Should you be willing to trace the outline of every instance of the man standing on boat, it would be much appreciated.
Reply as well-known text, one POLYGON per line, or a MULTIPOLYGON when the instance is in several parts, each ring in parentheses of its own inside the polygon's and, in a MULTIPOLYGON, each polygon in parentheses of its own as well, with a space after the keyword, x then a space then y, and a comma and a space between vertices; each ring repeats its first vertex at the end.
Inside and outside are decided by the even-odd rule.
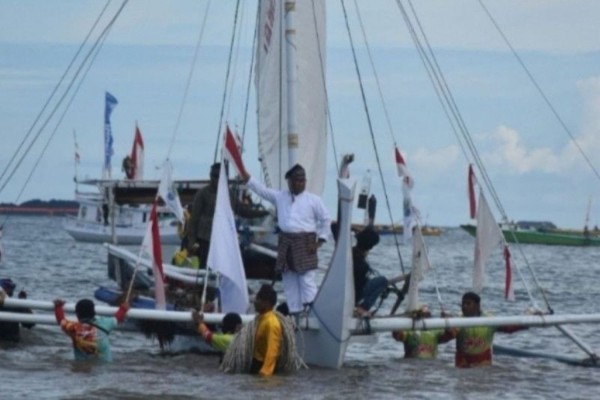
POLYGON ((258 181, 250 176, 246 171, 242 171, 241 176, 251 190, 264 199, 270 202, 276 206, 279 231, 278 252, 276 266, 282 270, 282 279, 290 314, 298 314, 308 309, 314 300, 317 290, 315 279, 318 265, 317 250, 328 238, 331 221, 329 214, 323 202, 317 195, 305 191, 306 185, 306 175, 305 170, 301 165, 297 164, 285 173, 289 189, 279 190, 268 188, 258 181))
MULTIPOLYGON (((191 210, 191 215, 188 224, 187 249, 190 256, 198 256, 201 268, 205 269, 210 245, 210 239, 212 231, 212 224, 215 211, 218 182, 220 173, 220 163, 216 163, 211 166, 210 173, 210 183, 206 186, 198 190, 194 197, 191 210)), ((236 196, 230 196, 235 205, 233 209, 235 213, 244 218, 253 218, 268 216, 268 211, 262 210, 255 210, 234 200, 236 196)))

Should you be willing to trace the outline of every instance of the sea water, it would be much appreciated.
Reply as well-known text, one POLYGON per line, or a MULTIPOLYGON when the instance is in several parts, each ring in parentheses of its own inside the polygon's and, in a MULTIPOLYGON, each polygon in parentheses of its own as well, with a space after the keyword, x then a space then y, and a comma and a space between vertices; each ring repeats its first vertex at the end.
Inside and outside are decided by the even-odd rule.
MULTIPOLYGON (((493 367, 474 369, 456 369, 453 365, 454 343, 441 345, 438 359, 430 361, 405 360, 401 343, 394 342, 389 333, 379 333, 371 343, 350 343, 342 369, 335 370, 312 367, 292 375, 267 378, 245 375, 227 375, 218 371, 218 358, 189 353, 177 354, 160 351, 156 342, 137 333, 117 331, 111 334, 114 362, 110 364, 88 364, 74 362, 70 342, 57 326, 39 325, 29 331, 24 329, 19 345, 0 344, 0 399, 159 399, 238 399, 243 398, 286 399, 498 399, 591 399, 600 396, 600 369, 569 366, 549 359, 527 359, 496 355, 493 367)), ((75 242, 61 228, 60 217, 10 217, 5 224, 3 243, 5 257, 0 267, 0 277, 10 277, 35 300, 50 300, 60 297, 70 301, 92 296, 96 286, 109 283, 106 274, 106 251, 102 245, 75 242)), ((546 306, 532 280, 531 267, 556 313, 594 313, 600 311, 598 282, 600 248, 577 248, 529 245, 512 248, 514 257, 539 305, 546 306)), ((441 237, 425 237, 431 263, 434 268, 421 284, 421 303, 427 303, 436 314, 440 309, 434 289, 437 282, 445 309, 458 313, 461 294, 471 286, 474 238, 457 228, 447 228, 441 237)), ((515 282, 517 301, 509 304, 503 300, 504 267, 498 251, 488 269, 482 303, 484 309, 496 315, 522 314, 530 305, 527 292, 516 273, 515 282)), ((585 354, 555 328, 535 328, 510 335, 497 333, 495 343, 583 358, 585 354)), ((395 237, 384 235, 380 244, 371 251, 369 260, 373 268, 389 278, 410 269, 410 247, 400 244, 402 263, 398 259, 395 237)), ((600 352, 599 325, 574 325, 570 328, 589 346, 600 352)), ((391 296, 382 306, 378 314, 387 314, 394 300, 391 296)), ((321 260, 326 261, 331 253, 331 247, 324 247, 321 260)))

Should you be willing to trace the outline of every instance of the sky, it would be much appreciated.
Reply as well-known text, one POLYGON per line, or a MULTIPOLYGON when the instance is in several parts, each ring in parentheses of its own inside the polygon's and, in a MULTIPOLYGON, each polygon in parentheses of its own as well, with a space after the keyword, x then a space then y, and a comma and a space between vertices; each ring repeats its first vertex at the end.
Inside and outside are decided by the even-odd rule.
MULTIPOLYGON (((111 117, 114 139, 113 176, 121 176, 120 161, 131 149, 136 122, 143 133, 146 148, 145 177, 158 179, 164 158, 171 158, 176 179, 205 179, 214 155, 236 1, 230 0, 210 1, 193 0, 130 0, 116 21, 66 113, 61 106, 52 117, 47 110, 36 123, 36 118, 106 3, 99 0, 62 1, 2 0, 0 4, 0 139, 0 202, 20 202, 31 199, 71 199, 74 195, 74 136, 82 159, 78 171, 79 178, 98 178, 102 174, 104 94, 107 90, 120 101, 111 117), (21 159, 18 146, 31 128, 32 136, 39 136, 12 176, 4 172, 11 158, 21 159), (205 13, 206 21, 187 97, 183 100, 205 13)), ((590 225, 600 224, 600 181, 572 141, 581 147, 596 170, 600 170, 600 24, 600 2, 592 0, 482 0, 565 125, 558 120, 490 21, 478 0, 429 0, 412 2, 507 217, 512 220, 549 220, 563 227, 582 228, 590 200, 590 225)), ((442 109, 416 51, 395 0, 345 0, 375 137, 369 133, 340 1, 327 0, 327 86, 333 131, 328 151, 327 182, 323 198, 333 216, 336 204, 334 143, 337 156, 351 151, 356 156, 350 172, 360 183, 368 170, 372 178, 371 192, 378 198, 377 222, 401 221, 401 188, 393 157, 393 142, 399 145, 415 182, 412 197, 424 223, 449 227, 469 222, 467 196, 467 170, 470 157, 466 158, 442 109), (390 134, 358 22, 356 4, 359 10, 393 129, 390 134)), ((242 33, 234 55, 225 119, 240 131, 244 120, 256 1, 243 1, 238 17, 242 33)), ((250 171, 258 173, 254 91, 251 87, 244 158, 250 171)), ((122 2, 112 0, 98 26, 105 27, 122 2)), ((73 74, 57 90, 60 98, 73 74)), ((498 206, 491 204, 496 216, 502 218, 498 206)), ((354 220, 362 219, 361 210, 355 210, 354 220)))

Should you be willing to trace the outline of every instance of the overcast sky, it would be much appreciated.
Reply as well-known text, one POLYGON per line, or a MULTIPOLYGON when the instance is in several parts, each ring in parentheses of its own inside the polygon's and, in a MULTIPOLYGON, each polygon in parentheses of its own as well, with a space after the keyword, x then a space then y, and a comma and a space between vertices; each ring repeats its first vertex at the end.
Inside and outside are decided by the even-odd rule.
MULTIPOLYGON (((588 199, 592 198, 591 224, 600 224, 600 182, 501 38, 477 0, 412 1, 503 206, 511 220, 549 220, 567 228, 583 226, 588 199)), ((173 137, 207 1, 130 0, 119 17, 62 122, 56 127, 64 108, 59 108, 18 170, 0 194, 0 202, 20 202, 32 198, 73 198, 74 150, 73 130, 76 134, 81 154, 80 177, 100 177, 102 162, 104 91, 109 91, 120 101, 111 116, 114 138, 113 176, 121 176, 120 161, 130 151, 136 120, 144 136, 146 147, 146 177, 156 179, 173 137), (18 195, 53 130, 57 129, 22 195, 18 195)), ((426 223, 446 226, 469 222, 466 189, 467 162, 437 99, 408 34, 395 0, 357 0, 394 130, 393 139, 387 128, 357 20, 354 0, 345 0, 374 126, 374 134, 394 220, 401 220, 400 186, 393 160, 393 141, 398 142, 416 182, 412 197, 426 223)), ((486 0, 487 7, 595 168, 600 171, 600 42, 600 1, 566 0, 486 0)), ((6 167, 106 2, 98 0, 65 1, 1 0, 0 9, 0 172, 6 167)), ((212 0, 197 63, 171 154, 176 178, 204 178, 213 159, 235 6, 234 0, 212 0)), ((378 199, 378 222, 390 222, 354 67, 340 1, 328 0, 327 81, 336 153, 354 152, 357 158, 350 171, 360 181, 367 168, 372 171, 372 189, 378 199)), ((232 72, 235 82, 225 116, 232 126, 242 126, 257 1, 244 1, 238 17, 243 31, 232 72)), ((258 174, 253 93, 250 104, 245 158, 250 170, 258 174)), ((333 153, 330 149, 325 200, 333 215, 335 203, 333 153)), ((112 0, 99 26, 105 26, 122 2, 112 0)))

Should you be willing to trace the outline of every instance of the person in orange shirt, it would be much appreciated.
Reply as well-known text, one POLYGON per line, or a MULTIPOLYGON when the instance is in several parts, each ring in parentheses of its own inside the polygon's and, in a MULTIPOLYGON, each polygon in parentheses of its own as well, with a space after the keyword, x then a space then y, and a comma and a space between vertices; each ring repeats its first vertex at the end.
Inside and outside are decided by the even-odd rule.
POLYGON ((271 285, 264 284, 256 294, 254 304, 256 311, 258 315, 256 320, 257 324, 254 340, 254 350, 250 369, 250 373, 257 374, 264 376, 271 376, 275 371, 276 365, 280 355, 283 338, 282 326, 273 309, 277 302, 277 294, 271 285))

